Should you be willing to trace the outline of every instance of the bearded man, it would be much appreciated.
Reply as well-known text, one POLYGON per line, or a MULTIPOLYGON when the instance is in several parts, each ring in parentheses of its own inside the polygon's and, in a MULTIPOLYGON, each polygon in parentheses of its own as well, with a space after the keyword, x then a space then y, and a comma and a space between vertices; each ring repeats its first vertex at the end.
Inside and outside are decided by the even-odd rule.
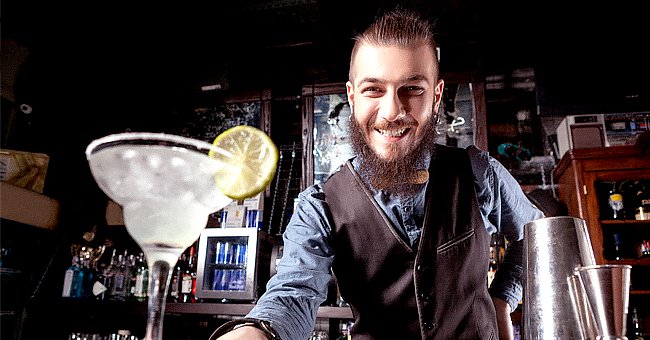
POLYGON ((319 305, 326 299, 328 284, 334 275, 342 297, 351 307, 355 322, 350 331, 353 339, 489 339, 513 337, 509 313, 515 309, 522 294, 522 241, 524 224, 544 216, 526 197, 515 180, 499 162, 477 148, 453 148, 434 144, 434 132, 445 81, 440 79, 436 47, 430 23, 412 12, 396 10, 379 17, 369 28, 357 37, 351 55, 347 93, 352 112, 349 127, 355 156, 322 184, 309 187, 299 195, 299 203, 283 235, 284 252, 276 275, 269 280, 266 291, 246 317, 223 325, 213 334, 212 339, 307 339, 313 330, 319 305), (510 241, 506 257, 488 290, 487 280, 490 235, 498 231, 510 241))

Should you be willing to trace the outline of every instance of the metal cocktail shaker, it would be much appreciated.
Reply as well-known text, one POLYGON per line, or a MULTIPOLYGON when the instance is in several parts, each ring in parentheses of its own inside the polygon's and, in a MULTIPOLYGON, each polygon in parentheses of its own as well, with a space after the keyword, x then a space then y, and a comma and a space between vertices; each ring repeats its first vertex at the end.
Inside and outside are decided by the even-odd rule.
POLYGON ((571 291, 568 278, 574 274, 577 268, 596 264, 587 228, 584 220, 577 218, 565 216, 559 216, 539 219, 528 223, 524 228, 524 268, 523 333, 524 339, 583 339, 581 321, 573 309, 571 291))

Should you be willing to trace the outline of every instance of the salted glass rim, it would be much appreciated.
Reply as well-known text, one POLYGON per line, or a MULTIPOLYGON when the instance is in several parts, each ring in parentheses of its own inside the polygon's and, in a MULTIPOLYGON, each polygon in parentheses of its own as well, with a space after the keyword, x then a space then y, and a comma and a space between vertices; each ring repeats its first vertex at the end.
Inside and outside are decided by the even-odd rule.
POLYGON ((195 151, 205 151, 207 156, 207 152, 211 151, 219 153, 225 153, 222 149, 217 147, 212 144, 196 139, 167 133, 141 132, 124 132, 108 135, 96 139, 89 143, 85 150, 86 158, 90 159, 93 154, 105 148, 115 145, 120 145, 122 141, 140 141, 134 145, 160 145, 176 146, 195 151), (155 142, 164 142, 161 144, 155 142))

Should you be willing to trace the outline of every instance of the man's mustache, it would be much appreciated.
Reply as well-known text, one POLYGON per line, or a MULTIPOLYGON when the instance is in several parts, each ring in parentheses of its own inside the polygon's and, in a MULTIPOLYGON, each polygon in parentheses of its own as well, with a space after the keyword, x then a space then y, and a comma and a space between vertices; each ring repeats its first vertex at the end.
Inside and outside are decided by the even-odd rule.
POLYGON ((370 126, 374 129, 385 130, 395 130, 399 129, 416 127, 417 123, 414 119, 401 119, 393 121, 385 121, 376 122, 370 126))

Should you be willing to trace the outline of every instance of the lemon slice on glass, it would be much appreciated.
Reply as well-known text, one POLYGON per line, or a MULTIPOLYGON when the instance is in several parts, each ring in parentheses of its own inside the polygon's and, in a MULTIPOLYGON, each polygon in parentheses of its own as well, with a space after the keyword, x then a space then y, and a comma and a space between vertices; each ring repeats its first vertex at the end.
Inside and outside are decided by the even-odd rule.
POLYGON ((220 151, 210 150, 209 156, 219 160, 223 165, 215 175, 216 185, 223 194, 233 199, 238 200, 253 196, 263 191, 269 185, 273 178, 276 170, 278 159, 278 149, 269 136, 261 130, 251 126, 242 125, 227 129, 216 137, 213 143, 220 151))

